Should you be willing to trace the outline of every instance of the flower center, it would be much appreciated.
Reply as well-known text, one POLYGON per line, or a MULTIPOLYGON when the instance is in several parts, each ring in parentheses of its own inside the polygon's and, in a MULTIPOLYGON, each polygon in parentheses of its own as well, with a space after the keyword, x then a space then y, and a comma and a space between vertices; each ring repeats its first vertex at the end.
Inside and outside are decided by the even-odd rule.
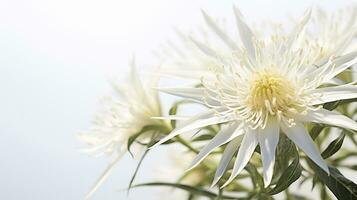
POLYGON ((248 97, 248 104, 251 109, 255 111, 259 111, 268 112, 272 115, 274 115, 279 112, 282 112, 288 109, 292 102, 294 94, 294 90, 290 82, 281 75, 277 73, 271 72, 262 72, 258 73, 257 77, 252 81, 250 93, 248 97))

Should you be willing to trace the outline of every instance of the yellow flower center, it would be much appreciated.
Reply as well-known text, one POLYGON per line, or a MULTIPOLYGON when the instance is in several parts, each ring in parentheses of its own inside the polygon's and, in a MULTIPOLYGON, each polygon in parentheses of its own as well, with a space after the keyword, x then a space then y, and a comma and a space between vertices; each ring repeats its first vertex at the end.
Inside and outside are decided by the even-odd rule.
POLYGON ((268 112, 273 115, 280 111, 281 112, 289 108, 293 100, 294 90, 290 82, 280 74, 272 72, 262 72, 258 73, 257 77, 252 81, 250 93, 248 97, 248 104, 252 110, 259 111, 268 112))

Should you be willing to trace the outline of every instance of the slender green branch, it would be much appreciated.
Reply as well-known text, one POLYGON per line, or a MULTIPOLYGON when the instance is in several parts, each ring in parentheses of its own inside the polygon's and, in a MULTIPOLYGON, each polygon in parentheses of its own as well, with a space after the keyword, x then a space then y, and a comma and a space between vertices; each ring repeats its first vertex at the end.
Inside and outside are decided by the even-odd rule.
POLYGON ((187 141, 181 137, 180 136, 176 136, 176 140, 184 146, 186 147, 193 152, 197 154, 200 152, 196 149, 187 141))

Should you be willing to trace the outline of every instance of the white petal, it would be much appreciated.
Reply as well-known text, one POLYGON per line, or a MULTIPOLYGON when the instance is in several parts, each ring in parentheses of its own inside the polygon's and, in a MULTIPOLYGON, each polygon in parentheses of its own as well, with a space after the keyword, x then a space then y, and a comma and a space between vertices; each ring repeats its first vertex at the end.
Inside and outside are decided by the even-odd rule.
POLYGON ((130 75, 130 79, 132 83, 133 85, 134 83, 134 87, 132 87, 137 89, 136 93, 137 92, 144 93, 145 90, 144 89, 138 73, 135 61, 135 58, 132 58, 129 62, 129 64, 131 68, 130 75))
POLYGON ((175 129, 168 135, 162 139, 157 143, 150 148, 153 148, 169 140, 174 137, 183 133, 191 131, 200 128, 214 124, 217 124, 227 122, 232 120, 231 116, 223 116, 225 117, 220 116, 216 116, 216 113, 213 111, 209 111, 207 112, 193 117, 175 129))
POLYGON ((219 27, 214 21, 206 12, 202 10, 202 13, 207 24, 229 47, 233 50, 237 50, 238 48, 235 41, 234 41, 221 29, 219 27))
POLYGON ((213 74, 211 72, 207 70, 191 69, 160 69, 160 71, 150 72, 151 75, 159 77, 170 78, 177 78, 193 80, 199 80, 203 77, 209 76, 213 74))
POLYGON ((259 129, 258 132, 258 138, 261 151, 262 160, 263 166, 263 168, 264 184, 266 188, 270 183, 272 179, 275 160, 275 153, 276 149, 279 139, 279 126, 278 122, 274 120, 275 121, 270 121, 265 129, 259 129))
POLYGON ((335 62, 337 66, 339 66, 347 62, 349 62, 353 60, 357 57, 357 51, 356 51, 349 53, 342 56, 336 57, 334 60, 334 64, 335 62))
POLYGON ((240 36, 241 39, 243 44, 245 47, 250 58, 254 60, 255 58, 255 48, 253 42, 254 35, 252 31, 248 25, 246 23, 240 11, 237 7, 234 7, 234 11, 237 25, 240 36))
POLYGON ((356 51, 337 58, 331 61, 333 66, 327 66, 330 67, 333 69, 331 73, 330 71, 324 78, 324 80, 321 84, 329 82, 328 81, 344 71, 348 68, 357 63, 357 51, 356 51))
POLYGON ((239 127, 237 123, 234 123, 234 124, 223 126, 221 129, 213 139, 202 149, 192 162, 189 168, 187 169, 189 170, 193 168, 199 164, 205 157, 215 149, 220 146, 230 141, 236 137, 242 134, 243 134, 243 130, 239 127))
POLYGON ((258 143, 257 132, 254 130, 250 130, 246 133, 245 133, 244 137, 236 158, 232 173, 229 179, 222 187, 222 188, 226 186, 231 182, 232 182, 235 177, 241 172, 249 161, 258 143))
POLYGON ((342 85, 346 83, 342 80, 336 77, 332 79, 331 79, 328 81, 326 82, 329 84, 338 85, 342 85))
POLYGON ((323 84, 331 82, 331 79, 335 78, 335 76, 347 69, 357 62, 357 51, 356 51, 337 57, 333 59, 331 59, 320 67, 314 68, 316 67, 312 66, 308 67, 315 70, 311 71, 307 70, 305 75, 300 78, 303 79, 313 80, 317 77, 319 77, 323 76, 323 81, 319 84, 323 84))
POLYGON ((310 136, 304 127, 302 123, 298 123, 293 127, 289 127, 282 123, 281 126, 282 129, 289 139, 291 139, 300 149, 304 151, 307 156, 312 160, 320 167, 324 170, 329 174, 329 170, 327 165, 323 158, 321 156, 319 150, 318 150, 310 136))
POLYGON ((341 35, 339 39, 337 40, 340 42, 336 43, 336 46, 333 52, 334 52, 335 55, 338 55, 342 53, 346 50, 346 47, 351 44, 351 42, 354 38, 354 37, 357 32, 357 26, 354 26, 349 28, 349 32, 347 34, 341 35))
POLYGON ((314 90, 313 93, 320 94, 321 94, 321 97, 319 97, 311 102, 311 105, 323 104, 324 103, 340 100, 355 98, 357 98, 357 86, 348 84, 346 85, 337 86, 333 87, 319 88, 314 90))
POLYGON ((296 26, 290 34, 287 43, 289 48, 293 50, 296 49, 298 49, 303 41, 304 32, 305 28, 311 17, 311 9, 310 9, 308 10, 307 10, 302 19, 296 26))
POLYGON ((182 116, 174 115, 170 115, 168 116, 152 117, 150 118, 152 119, 167 120, 187 120, 190 118, 187 116, 182 116))
POLYGON ((167 93, 173 95, 185 98, 188 98, 196 101, 202 103, 202 97, 203 99, 205 89, 201 88, 158 88, 159 91, 167 93))
POLYGON ((126 151, 121 151, 118 155, 116 159, 109 164, 107 168, 103 171, 99 178, 96 180, 95 184, 91 187, 90 191, 86 194, 85 199, 90 199, 91 197, 95 192, 101 185, 106 179, 110 174, 118 162, 122 157, 126 151))
POLYGON ((353 120, 341 114, 323 109, 318 109, 320 110, 312 111, 308 112, 306 115, 300 116, 296 119, 298 119, 305 122, 312 122, 326 124, 334 126, 336 126, 348 129, 357 130, 357 123, 353 120))
POLYGON ((192 41, 204 54, 213 58, 217 58, 217 55, 215 51, 206 45, 196 40, 195 38, 191 37, 190 38, 192 41))
POLYGON ((224 174, 234 154, 238 149, 238 148, 240 145, 243 138, 243 136, 238 136, 230 142, 229 142, 224 151, 222 156, 218 167, 216 171, 214 179, 211 186, 212 187, 217 184, 217 183, 224 174))

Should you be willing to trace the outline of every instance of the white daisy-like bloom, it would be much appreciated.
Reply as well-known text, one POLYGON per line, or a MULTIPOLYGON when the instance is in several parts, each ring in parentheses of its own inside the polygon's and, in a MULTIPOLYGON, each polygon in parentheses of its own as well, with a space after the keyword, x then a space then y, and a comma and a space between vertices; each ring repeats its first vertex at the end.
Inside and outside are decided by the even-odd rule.
POLYGON ((225 19, 215 19, 202 10, 203 17, 206 23, 197 30, 186 33, 176 29, 177 40, 165 42, 155 53, 160 60, 164 63, 164 67, 160 70, 162 75, 180 77, 180 78, 198 80, 202 75, 207 76, 212 75, 211 70, 220 70, 220 64, 216 58, 223 58, 230 57, 233 51, 231 50, 237 51, 238 49, 239 38, 236 37, 234 30, 230 30, 227 26, 225 19), (214 30, 213 34, 211 30, 214 30))
MULTIPOLYGON (((155 52, 160 59, 169 67, 161 69, 161 74, 168 76, 173 75, 181 78, 190 79, 196 79, 202 76, 208 76, 212 75, 212 70, 216 71, 220 70, 221 63, 216 61, 219 57, 221 61, 235 53, 239 53, 241 44, 236 32, 228 27, 226 19, 216 19, 209 15, 204 10, 202 13, 206 24, 197 31, 186 34, 186 33, 176 30, 179 41, 176 42, 172 41, 167 42, 160 50, 155 52)), ((357 10, 357 6, 354 6, 331 13, 319 8, 312 17, 310 25, 306 27, 305 45, 309 45, 311 50, 309 54, 310 59, 305 59, 308 64, 315 64, 317 67, 325 63, 333 55, 339 55, 346 52, 357 45, 356 39, 357 35, 355 28, 357 24, 356 16, 357 10)), ((281 24, 269 21, 255 25, 252 29, 257 37, 270 37, 270 31, 277 32, 282 35, 287 35, 281 24)), ((294 23, 286 23, 285 25, 292 25, 295 23, 301 23, 294 20, 294 23)), ((336 82, 336 80, 331 80, 331 82, 336 82)))
MULTIPOLYGON (((164 121, 157 119, 153 119, 152 117, 162 115, 160 102, 157 91, 152 88, 156 86, 157 78, 143 82, 142 83, 136 69, 134 61, 132 60, 130 76, 127 81, 120 84, 113 82, 112 86, 115 92, 114 96, 105 97, 103 103, 103 107, 96 115, 93 125, 89 130, 84 132, 79 135, 79 139, 87 143, 90 147, 82 151, 96 155, 114 155, 114 159, 109 165, 96 182, 90 191, 87 195, 88 199, 93 193, 105 179, 109 174, 115 165, 127 151, 127 143, 129 138, 141 131, 144 126, 151 125, 163 125, 164 121)), ((142 140, 149 139, 152 135, 149 131, 137 139, 142 140)))
POLYGON ((328 61, 331 56, 343 54, 356 47, 356 40, 357 34, 356 30, 357 22, 357 6, 351 6, 346 8, 340 9, 335 12, 328 12, 322 9, 323 8, 316 9, 316 11, 312 17, 312 23, 308 26, 307 31, 307 39, 311 46, 315 51, 311 53, 309 61, 317 65, 320 65, 328 61))
POLYGON ((328 61, 318 67, 309 65, 310 53, 315 50, 304 42, 305 36, 304 31, 311 15, 311 11, 306 12, 303 18, 287 36, 272 35, 270 39, 260 40, 247 24, 239 10, 234 8, 237 26, 243 46, 228 60, 222 61, 222 70, 215 74, 215 78, 209 77, 202 77, 202 87, 196 88, 160 88, 161 91, 178 96, 191 99, 210 108, 207 112, 198 114, 184 122, 154 146, 159 145, 177 135, 210 125, 224 123, 221 129, 217 134, 199 153, 193 161, 190 168, 197 166, 209 153, 223 144, 227 144, 214 178, 213 185, 217 183, 226 171, 229 163, 233 156, 238 151, 230 178, 222 187, 230 183, 243 169, 250 159, 257 145, 260 146, 263 169, 264 185, 268 186, 272 180, 276 149, 279 139, 280 132, 289 138, 312 160, 329 174, 328 167, 303 124, 311 122, 320 123, 347 129, 357 130, 357 123, 351 119, 339 113, 324 109, 320 105, 329 102, 357 97, 357 86, 350 84, 334 86, 328 83, 337 75, 347 69, 356 62, 357 52, 341 55, 333 54, 328 61))

